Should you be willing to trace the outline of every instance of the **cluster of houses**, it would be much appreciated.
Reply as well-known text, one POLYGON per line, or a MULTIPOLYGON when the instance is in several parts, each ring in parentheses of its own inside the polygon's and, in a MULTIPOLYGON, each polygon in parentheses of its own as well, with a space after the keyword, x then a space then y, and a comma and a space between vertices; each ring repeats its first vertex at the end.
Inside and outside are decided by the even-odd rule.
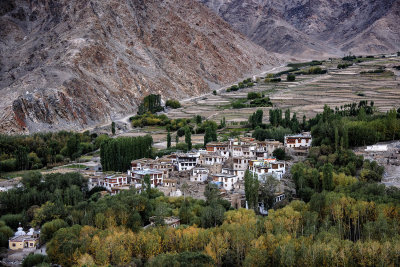
POLYGON ((182 195, 178 185, 186 182, 192 185, 198 184, 213 183, 217 185, 223 195, 232 202, 243 200, 244 196, 244 177, 247 170, 261 180, 268 176, 272 176, 278 180, 282 179, 286 171, 287 166, 285 161, 280 161, 273 157, 273 152, 276 148, 307 150, 311 145, 311 135, 307 133, 291 136, 285 136, 285 143, 273 140, 258 141, 253 138, 247 137, 220 142, 212 142, 207 144, 205 149, 193 151, 186 153, 175 153, 156 159, 143 158, 131 161, 131 167, 125 174, 116 174, 103 177, 94 175, 89 178, 89 189, 98 186, 102 186, 113 195, 127 189, 134 188, 141 190, 145 177, 149 176, 151 187, 158 188, 168 195, 173 196, 178 196, 182 195))

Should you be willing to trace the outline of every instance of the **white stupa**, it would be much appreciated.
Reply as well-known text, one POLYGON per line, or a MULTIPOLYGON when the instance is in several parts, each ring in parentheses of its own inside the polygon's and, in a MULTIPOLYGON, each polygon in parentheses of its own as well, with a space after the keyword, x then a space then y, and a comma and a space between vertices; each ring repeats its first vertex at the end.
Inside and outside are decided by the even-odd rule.
POLYGON ((16 231, 15 236, 21 236, 26 235, 26 232, 24 232, 22 226, 21 228, 21 223, 20 223, 18 228, 17 229, 17 233, 16 231))

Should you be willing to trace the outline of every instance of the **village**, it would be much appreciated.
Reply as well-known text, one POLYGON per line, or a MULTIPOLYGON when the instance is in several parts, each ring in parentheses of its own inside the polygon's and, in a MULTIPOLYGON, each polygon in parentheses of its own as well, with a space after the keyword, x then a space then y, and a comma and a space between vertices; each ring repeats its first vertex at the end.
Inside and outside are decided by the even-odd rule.
MULTIPOLYGON (((160 190, 166 196, 177 197, 185 195, 198 199, 204 199, 204 191, 206 184, 211 183, 217 185, 223 199, 228 200, 235 209, 246 207, 244 184, 244 178, 246 170, 257 176, 260 181, 268 176, 272 177, 278 181, 281 181, 288 170, 288 163, 283 160, 279 160, 272 155, 276 149, 283 149, 294 155, 305 154, 311 145, 312 139, 309 132, 296 135, 286 136, 284 143, 273 140, 258 141, 250 137, 242 137, 222 142, 211 142, 206 145, 205 149, 195 150, 185 153, 179 152, 154 159, 144 158, 131 161, 131 168, 125 173, 119 173, 108 175, 100 171, 88 170, 83 173, 88 179, 89 190, 96 187, 103 187, 113 196, 124 190, 129 190, 133 188, 140 192, 147 174, 150 179, 151 187, 160 190)), ((285 190, 283 183, 279 183, 275 193, 277 202, 285 199, 285 190)))

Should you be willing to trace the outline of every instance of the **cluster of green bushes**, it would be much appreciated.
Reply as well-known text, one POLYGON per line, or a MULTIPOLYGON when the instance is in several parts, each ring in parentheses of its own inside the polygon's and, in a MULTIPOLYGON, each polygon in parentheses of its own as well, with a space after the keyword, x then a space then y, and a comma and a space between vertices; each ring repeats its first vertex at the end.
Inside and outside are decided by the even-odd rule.
POLYGON ((166 101, 166 106, 174 109, 180 108, 181 106, 180 102, 177 100, 171 99, 166 101))
POLYGON ((281 78, 280 78, 275 74, 268 74, 264 80, 264 82, 268 83, 271 82, 275 83, 276 82, 281 82, 281 78))
POLYGON ((291 73, 290 72, 287 76, 287 81, 290 82, 297 80, 296 79, 296 75, 291 73))
POLYGON ((327 72, 327 70, 325 69, 320 68, 322 67, 311 67, 307 70, 302 70, 295 73, 305 75, 322 74, 326 74, 327 72))
POLYGON ((337 68, 340 69, 345 69, 353 65, 353 63, 340 63, 342 64, 338 64, 337 68))
POLYGON ((244 81, 238 83, 238 85, 234 85, 230 87, 226 90, 227 92, 236 91, 240 89, 246 88, 254 86, 254 84, 251 79, 252 78, 250 78, 243 80, 244 81))
POLYGON ((314 60, 309 62, 293 63, 290 63, 286 66, 294 68, 299 68, 309 66, 315 66, 322 65, 323 63, 323 61, 318 61, 314 60))
POLYGON ((357 58, 354 54, 353 56, 349 55, 344 57, 343 56, 342 60, 347 61, 352 61, 357 59, 357 58))
POLYGON ((21 135, 17 136, 0 135, 0 172, 8 172, 20 170, 40 169, 44 167, 51 167, 55 165, 67 162, 69 160, 74 160, 82 155, 93 151, 99 148, 101 142, 106 136, 97 137, 97 134, 91 134, 87 131, 83 133, 76 133, 63 131, 52 133, 39 133, 31 135, 21 135))
POLYGON ((131 117, 130 118, 131 123, 132 127, 136 127, 153 126, 157 125, 160 126, 165 126, 171 123, 171 121, 165 114, 157 115, 150 113, 152 112, 148 112, 142 115, 138 115, 131 117))

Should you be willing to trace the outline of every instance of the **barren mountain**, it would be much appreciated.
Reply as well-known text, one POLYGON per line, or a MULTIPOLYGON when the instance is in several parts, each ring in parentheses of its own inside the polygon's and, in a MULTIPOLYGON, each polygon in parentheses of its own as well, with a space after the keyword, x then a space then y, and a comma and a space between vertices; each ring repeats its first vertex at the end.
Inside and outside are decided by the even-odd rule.
POLYGON ((82 129, 137 110, 137 105, 144 96, 151 93, 159 93, 165 98, 182 98, 207 92, 213 87, 233 82, 247 74, 280 63, 276 57, 248 40, 207 8, 193 0, 93 0, 89 1, 71 0, 3 0, 0 7, 0 108, 0 132, 31 132, 64 129, 82 129))
POLYGON ((395 52, 400 50, 400 0, 382 0, 378 1, 372 0, 300 0, 296 1, 286 0, 198 0, 212 9, 235 28, 249 37, 255 42, 270 51, 314 58, 330 55, 342 55, 346 53, 369 54, 388 52, 395 52))

